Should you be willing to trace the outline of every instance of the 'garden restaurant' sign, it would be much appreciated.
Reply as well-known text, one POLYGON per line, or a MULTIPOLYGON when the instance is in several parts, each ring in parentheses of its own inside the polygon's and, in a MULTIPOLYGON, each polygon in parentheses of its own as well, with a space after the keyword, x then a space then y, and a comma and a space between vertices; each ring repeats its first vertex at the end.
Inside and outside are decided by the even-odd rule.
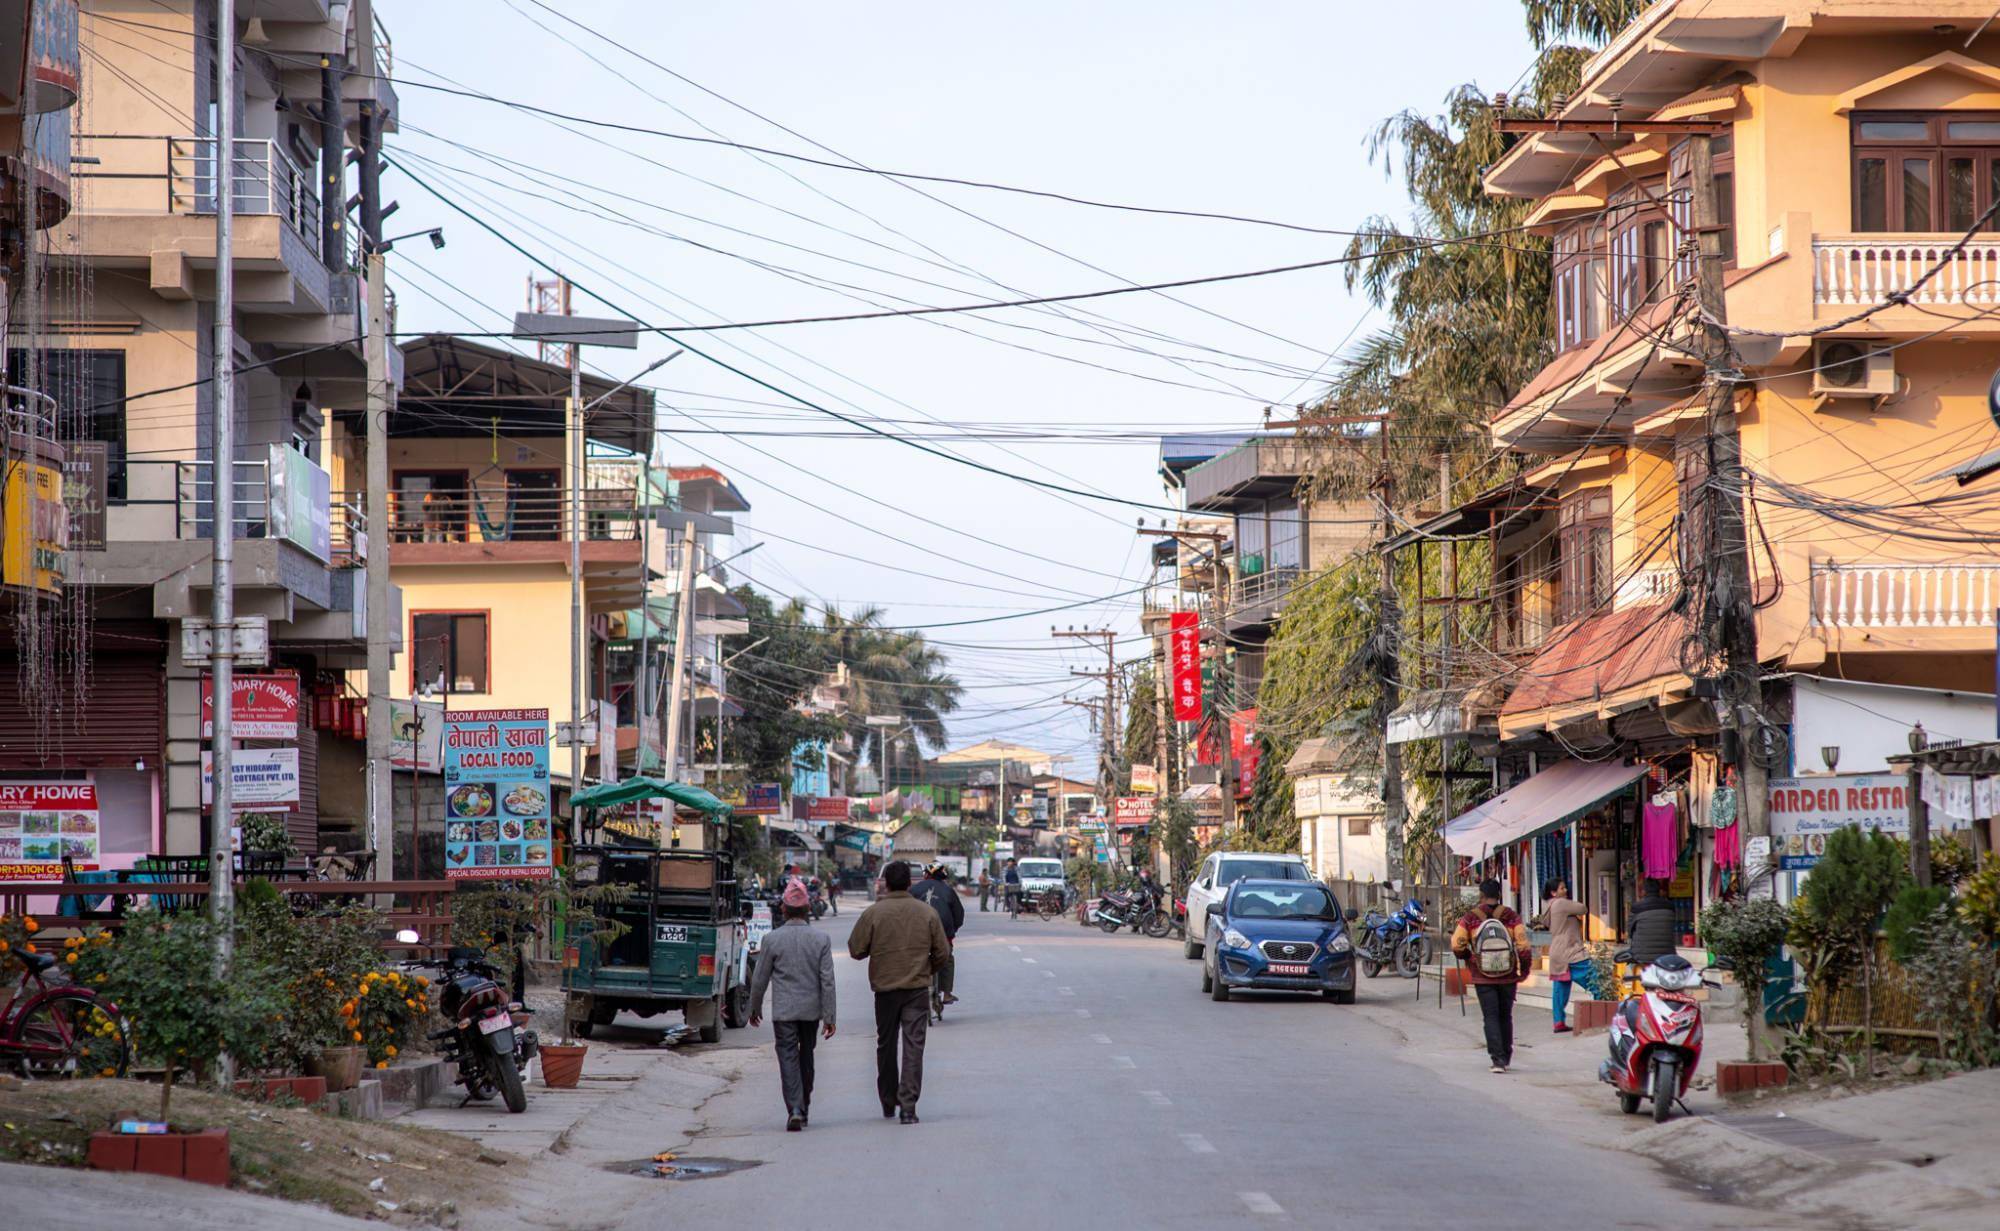
POLYGON ((537 879, 553 876, 548 709, 459 711, 450 714, 444 725, 443 748, 446 800, 446 878, 537 879))
POLYGON ((1903 775, 1831 775, 1770 781, 1770 816, 1772 851, 1780 870, 1811 869, 1823 855, 1828 835, 1841 828, 1857 827, 1901 837, 1907 835, 1909 818, 1906 779, 1903 775))

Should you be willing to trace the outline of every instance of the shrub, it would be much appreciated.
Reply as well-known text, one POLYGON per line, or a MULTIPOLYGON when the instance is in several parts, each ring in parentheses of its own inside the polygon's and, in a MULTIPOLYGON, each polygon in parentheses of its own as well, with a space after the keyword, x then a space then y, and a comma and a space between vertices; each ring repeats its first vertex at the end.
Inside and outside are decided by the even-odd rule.
POLYGON ((1873 938, 1876 922, 1909 880, 1897 841, 1879 832, 1844 827, 1828 835, 1824 855, 1813 870, 1798 900, 1804 910, 1794 910, 1794 936, 1801 917, 1811 922, 1811 939, 1819 948, 1816 973, 1830 986, 1843 975, 1841 965, 1857 957, 1862 987, 1864 1056, 1873 1054, 1873 938))
POLYGON ((342 1005, 344 1023, 348 1032, 348 1041, 366 1047, 369 1063, 383 1069, 405 1048, 414 1029, 427 1018, 429 1010, 429 982, 426 978, 392 970, 373 970, 361 976, 350 999, 342 1005))
POLYGON ((1925 887, 1912 884, 1904 887, 1896 897, 1884 917, 1883 930, 1893 956, 1900 962, 1907 962, 1917 951, 1923 940, 1918 934, 1919 926, 1932 920, 1939 911, 1947 908, 1952 896, 1950 890, 1940 885, 1925 887))
POLYGON ((328 1046, 350 1042, 338 1009, 359 985, 360 977, 377 966, 381 957, 377 944, 383 925, 381 914, 363 906, 338 908, 302 917, 294 916, 284 898, 246 895, 239 914, 238 954, 270 969, 287 1003, 267 1051, 255 1061, 260 1066, 296 1072, 311 1055, 328 1046))
POLYGON ((1749 898, 1719 901, 1702 912, 1699 922, 1701 936, 1710 949, 1730 967, 1745 998, 1745 1014, 1750 1043, 1750 1059, 1757 1059, 1760 1048, 1765 965, 1785 941, 1790 913, 1772 898, 1749 898))
POLYGON ((1959 918, 1976 938, 1989 946, 2000 942, 2000 855, 1989 851, 1976 872, 1967 877, 1962 884, 1957 907, 1959 918))
POLYGON ((159 1119, 167 1120, 176 1068, 185 1065, 198 1073, 206 1071, 223 1051, 243 1057, 265 1055, 285 1007, 274 973, 252 956, 239 955, 225 974, 217 969, 215 926, 205 918, 192 915, 133 917, 116 944, 105 947, 102 991, 123 1011, 139 1058, 160 1064, 165 1069, 159 1119))

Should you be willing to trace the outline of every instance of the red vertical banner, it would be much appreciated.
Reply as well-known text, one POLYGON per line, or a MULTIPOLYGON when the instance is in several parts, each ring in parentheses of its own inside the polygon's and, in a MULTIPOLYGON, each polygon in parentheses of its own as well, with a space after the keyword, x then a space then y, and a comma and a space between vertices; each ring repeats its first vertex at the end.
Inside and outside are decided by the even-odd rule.
POLYGON ((1262 748, 1256 737, 1257 708, 1253 708, 1237 711, 1230 719, 1230 740, 1238 778, 1237 795, 1246 798, 1252 791, 1262 748))
POLYGON ((1171 671, 1175 720, 1180 721, 1198 721, 1203 717, 1199 614, 1191 611, 1171 613, 1170 632, 1171 671))

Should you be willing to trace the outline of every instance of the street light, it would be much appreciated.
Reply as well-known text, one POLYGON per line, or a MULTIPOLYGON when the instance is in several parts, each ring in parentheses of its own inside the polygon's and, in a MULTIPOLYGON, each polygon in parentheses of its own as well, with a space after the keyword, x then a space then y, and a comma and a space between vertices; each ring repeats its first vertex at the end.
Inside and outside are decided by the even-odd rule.
POLYGON ((392 249, 393 245, 400 240, 414 238, 418 236, 428 236, 434 249, 442 250, 446 245, 442 227, 435 227, 403 234, 379 242, 376 246, 378 251, 386 252, 392 249))

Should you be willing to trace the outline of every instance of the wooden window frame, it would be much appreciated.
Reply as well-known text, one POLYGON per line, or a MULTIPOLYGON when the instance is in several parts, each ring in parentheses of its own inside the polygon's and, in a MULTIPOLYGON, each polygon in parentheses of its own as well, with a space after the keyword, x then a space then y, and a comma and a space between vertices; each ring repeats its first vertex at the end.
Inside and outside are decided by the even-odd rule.
POLYGON ((1559 571, 1562 579, 1557 621, 1562 624, 1596 615, 1608 606, 1614 593, 1615 567, 1613 536, 1613 496, 1609 487, 1591 487, 1574 492, 1562 499, 1558 511, 1559 571), (1601 500, 1602 512, 1592 509, 1601 500))
MULTIPOLYGON (((2000 187, 2000 139, 1953 138, 1949 126, 1962 122, 2000 123, 2000 111, 1871 111, 1850 114, 1850 224, 1856 234, 1959 234, 1969 226, 1954 226, 1949 216, 1948 167, 1955 157, 1972 159, 1974 197, 1971 212, 1974 220, 1992 206, 1996 187, 2000 187), (1912 156, 1926 157, 1932 165, 1931 212, 1921 227, 1909 225, 1900 162, 1912 156), (1860 168, 1864 160, 1879 159, 1885 162, 1883 211, 1884 227, 1879 230, 1864 230, 1860 168), (1926 136, 1902 140, 1862 136, 1862 125, 1874 122, 1925 124, 1926 136)), ((2000 231, 2000 216, 1986 223, 1987 232, 2000 231)))
POLYGON ((447 663, 445 696, 475 696, 492 695, 494 680, 492 667, 494 622, 491 609, 475 609, 455 608, 410 610, 407 643, 409 658, 408 678, 411 696, 417 695, 419 683, 416 672, 418 654, 416 630, 418 618, 437 616, 453 618, 476 616, 484 621, 486 629, 482 669, 484 688, 479 690, 458 690, 449 670, 455 664, 457 639, 455 626, 450 630, 451 662, 447 663))

